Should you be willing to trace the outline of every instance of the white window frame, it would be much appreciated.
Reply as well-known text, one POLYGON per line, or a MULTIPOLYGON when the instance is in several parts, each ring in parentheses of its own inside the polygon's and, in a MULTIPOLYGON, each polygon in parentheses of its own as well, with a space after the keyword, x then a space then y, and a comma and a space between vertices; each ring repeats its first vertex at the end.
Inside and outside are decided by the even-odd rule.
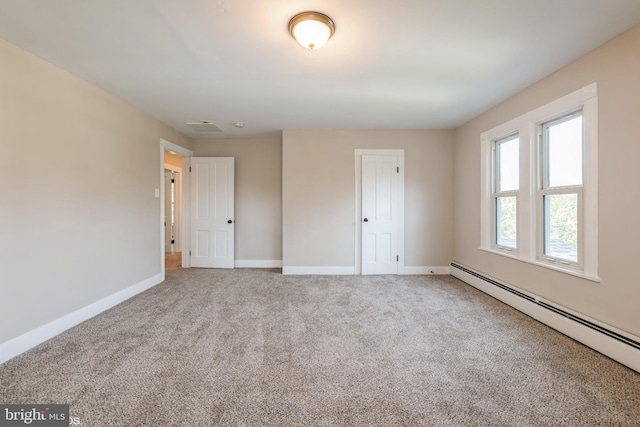
MULTIPOLYGON (((539 158, 537 172, 538 173, 537 180, 538 186, 536 199, 537 203, 536 208, 538 213, 537 252, 538 259, 547 262, 562 264, 568 268, 575 269, 579 271, 583 269, 584 263, 583 224, 583 204, 582 199, 584 184, 584 178, 582 184, 578 185, 564 186, 550 186, 548 181, 549 177, 549 162, 548 141, 545 135, 546 129, 561 120, 565 119, 569 116, 574 116, 578 115, 582 116, 584 129, 584 113, 581 108, 540 124, 538 127, 538 148, 539 158), (546 233, 545 225, 546 221, 546 212, 544 204, 544 200, 545 196, 563 195, 571 195, 576 194, 577 202, 578 227, 577 231, 578 253, 577 261, 573 261, 551 256, 545 253, 546 233)), ((584 133, 583 131, 583 151, 584 149, 584 133)), ((584 177, 584 164, 582 172, 584 177)))
POLYGON ((594 281, 600 282, 598 275, 598 111, 597 83, 593 83, 585 87, 487 131, 481 134, 481 236, 480 249, 486 251, 594 281), (578 251, 579 262, 566 264, 542 256, 542 220, 543 210, 540 191, 541 167, 539 140, 542 125, 577 110, 582 110, 584 130, 583 163, 583 182, 579 197, 579 246, 578 251), (518 251, 503 251, 495 245, 493 194, 494 184, 493 150, 494 142, 516 133, 520 136, 520 187, 517 202, 518 251))
POLYGON ((491 210, 491 222, 492 226, 491 233, 491 248, 497 251, 503 251, 514 254, 518 254, 518 243, 519 231, 517 227, 519 217, 518 212, 519 196, 520 190, 501 191, 498 189, 499 183, 499 168, 497 154, 499 145, 517 138, 519 141, 519 136, 517 132, 502 137, 492 141, 492 151, 491 155, 492 159, 491 172, 492 179, 491 210), (499 245, 497 241, 498 233, 497 224, 497 200, 504 197, 515 197, 516 201, 516 244, 515 248, 499 245))

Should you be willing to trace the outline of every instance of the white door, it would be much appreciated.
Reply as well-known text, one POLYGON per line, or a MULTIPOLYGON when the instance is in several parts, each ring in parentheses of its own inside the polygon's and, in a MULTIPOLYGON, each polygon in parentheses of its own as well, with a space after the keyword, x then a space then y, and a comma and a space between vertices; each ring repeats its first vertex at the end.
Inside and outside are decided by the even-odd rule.
POLYGON ((191 157, 191 186, 191 267, 217 268, 234 268, 234 158, 205 158, 191 157))
POLYGON ((384 155, 371 155, 363 154, 362 159, 362 179, 361 183, 362 191, 362 235, 362 259, 361 266, 362 274, 398 274, 398 238, 399 210, 397 206, 398 190, 398 158, 396 154, 384 155))

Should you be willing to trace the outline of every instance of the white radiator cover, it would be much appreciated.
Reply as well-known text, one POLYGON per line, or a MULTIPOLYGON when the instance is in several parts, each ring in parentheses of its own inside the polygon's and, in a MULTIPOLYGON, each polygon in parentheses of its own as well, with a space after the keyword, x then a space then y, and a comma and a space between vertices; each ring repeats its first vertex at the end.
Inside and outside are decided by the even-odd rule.
POLYGON ((533 294, 474 270, 457 262, 451 262, 450 267, 451 275, 511 306, 539 321, 634 370, 640 373, 640 338, 599 321, 573 311, 533 294), (583 324, 578 321, 553 311, 553 309, 559 310, 605 331, 610 332, 612 336, 583 324), (552 309, 544 307, 549 305, 552 309), (620 338, 614 338, 615 334, 620 338))

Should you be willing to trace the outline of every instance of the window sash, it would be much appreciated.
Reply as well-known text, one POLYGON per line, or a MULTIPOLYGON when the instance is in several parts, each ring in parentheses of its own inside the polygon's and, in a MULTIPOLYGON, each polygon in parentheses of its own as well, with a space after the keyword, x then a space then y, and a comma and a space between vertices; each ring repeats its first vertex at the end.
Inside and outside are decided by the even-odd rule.
POLYGON ((568 268, 583 268, 583 204, 582 189, 566 188, 559 188, 557 189, 548 189, 538 191, 537 203, 538 203, 537 211, 539 211, 537 229, 537 258, 542 261, 547 262, 556 263, 568 268), (549 236, 547 224, 549 220, 547 208, 545 205, 545 197, 550 196, 555 196, 558 195, 576 195, 577 201, 577 220, 577 246, 576 244, 577 255, 576 260, 559 256, 553 256, 547 253, 547 240, 549 236))
POLYGON ((539 187, 543 189, 554 188, 582 188, 584 184, 585 162, 584 163, 585 143, 585 137, 583 108, 580 109, 545 122, 539 125, 539 162, 540 174, 539 187), (583 125, 581 142, 582 146, 582 153, 581 184, 568 185, 564 186, 553 186, 549 185, 550 169, 549 129, 556 125, 558 125, 578 117, 583 117, 583 125))
POLYGON ((539 188, 537 200, 537 205, 538 218, 536 230, 537 242, 537 259, 544 262, 557 263, 565 267, 582 269, 583 265, 583 247, 582 243, 583 213, 582 191, 583 193, 585 164, 584 159, 585 139, 583 107, 544 122, 539 125, 539 188), (583 116, 583 127, 581 137, 582 150, 581 185, 549 186, 550 163, 549 144, 549 129, 555 126, 577 118, 583 116), (550 213, 545 202, 547 196, 562 195, 570 195, 575 193, 577 200, 577 236, 576 255, 575 259, 554 255, 548 253, 550 242, 550 213))
MULTIPOLYGON (((518 181, 518 188, 510 190, 501 190, 500 187, 501 178, 500 174, 501 166, 500 146, 505 143, 507 143, 517 139, 519 140, 519 133, 514 133, 493 141, 492 160, 492 191, 495 193, 502 193, 515 192, 519 191, 520 186, 518 181)), ((519 164, 518 166, 518 172, 519 170, 519 164)))
POLYGON ((492 244, 493 249, 503 250, 509 252, 513 252, 518 250, 518 232, 519 222, 518 217, 519 201, 518 192, 503 192, 499 193, 494 193, 492 196, 492 244), (515 198, 515 242, 513 246, 500 242, 499 233, 498 200, 504 198, 515 198))
MULTIPOLYGON (((518 213, 519 182, 517 189, 505 190, 500 190, 500 183, 501 178, 500 174, 501 168, 501 145, 515 140, 519 140, 519 134, 516 132, 497 139, 492 142, 492 192, 491 196, 492 202, 492 208, 491 221, 492 225, 491 238, 491 245, 493 249, 509 252, 517 252, 518 248, 518 213), (500 242, 499 229, 498 200, 502 198, 511 198, 515 198, 515 242, 513 246, 508 245, 500 242)), ((519 172, 519 163, 517 167, 519 172)))

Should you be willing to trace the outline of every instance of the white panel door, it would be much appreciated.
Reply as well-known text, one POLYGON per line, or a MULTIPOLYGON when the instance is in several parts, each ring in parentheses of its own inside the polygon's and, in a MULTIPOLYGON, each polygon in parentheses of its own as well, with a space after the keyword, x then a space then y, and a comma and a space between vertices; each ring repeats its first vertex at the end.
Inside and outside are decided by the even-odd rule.
POLYGON ((207 158, 191 157, 191 266, 209 268, 234 268, 234 158, 207 158))
POLYGON ((362 274, 398 274, 398 217, 397 200, 398 160, 396 154, 384 155, 366 155, 362 155, 362 243, 361 261, 362 274))

